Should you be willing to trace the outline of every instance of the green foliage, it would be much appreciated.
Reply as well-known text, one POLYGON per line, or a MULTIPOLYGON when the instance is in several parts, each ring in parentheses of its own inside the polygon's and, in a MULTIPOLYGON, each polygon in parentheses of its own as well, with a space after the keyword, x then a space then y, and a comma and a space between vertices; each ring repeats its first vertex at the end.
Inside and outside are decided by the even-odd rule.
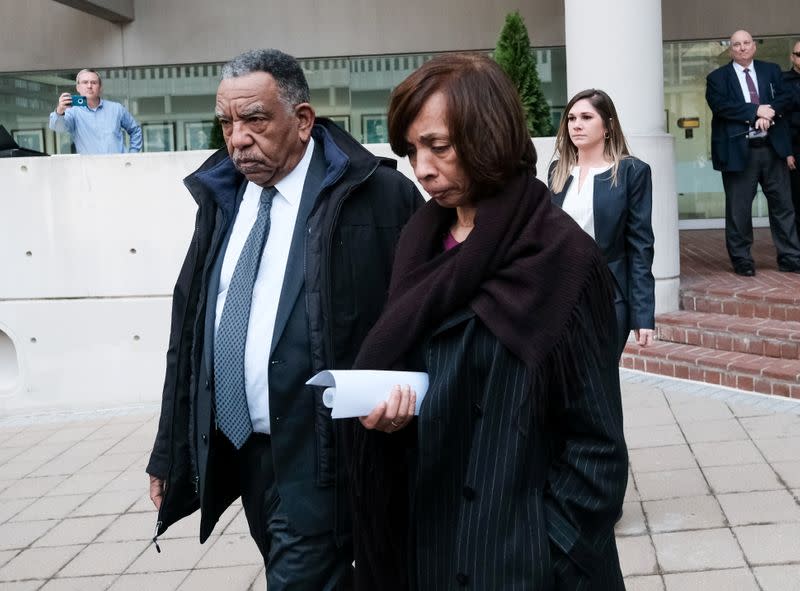
POLYGON ((214 122, 211 130, 208 149, 217 149, 225 147, 225 144, 221 124, 218 118, 214 116, 214 122))
POLYGON ((537 70, 537 61, 531 46, 527 29, 523 19, 517 10, 507 15, 505 23, 498 40, 494 56, 495 60, 509 76, 518 89, 525 112, 529 131, 532 136, 552 136, 555 132, 552 125, 549 107, 541 87, 541 83, 537 70))

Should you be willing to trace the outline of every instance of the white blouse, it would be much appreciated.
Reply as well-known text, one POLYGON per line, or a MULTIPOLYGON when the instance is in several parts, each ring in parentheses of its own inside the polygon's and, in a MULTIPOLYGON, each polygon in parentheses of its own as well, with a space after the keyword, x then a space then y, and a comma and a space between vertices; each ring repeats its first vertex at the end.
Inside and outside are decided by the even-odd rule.
POLYGON ((611 165, 599 168, 590 168, 582 186, 579 190, 580 166, 574 166, 571 172, 573 177, 563 202, 562 209, 575 220, 582 229, 594 239, 595 235, 593 206, 594 202, 594 176, 609 170, 611 165))

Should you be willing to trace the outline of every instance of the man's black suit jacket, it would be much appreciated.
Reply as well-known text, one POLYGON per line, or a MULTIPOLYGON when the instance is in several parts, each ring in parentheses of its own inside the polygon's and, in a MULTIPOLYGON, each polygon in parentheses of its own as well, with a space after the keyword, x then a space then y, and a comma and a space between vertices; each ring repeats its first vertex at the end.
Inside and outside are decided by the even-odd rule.
MULTIPOLYGON (((747 132, 756 121, 758 105, 747 102, 744 97, 742 89, 732 62, 711 72, 707 77, 706 100, 713 114, 712 121, 711 152, 714 170, 735 172, 744 170, 748 161, 748 147, 747 132)), ((776 112, 775 123, 769 130, 768 137, 770 143, 779 157, 786 158, 791 152, 788 124, 784 116, 790 107, 791 97, 784 89, 781 69, 775 64, 754 60, 752 66, 756 73, 760 103, 771 105, 776 112)))

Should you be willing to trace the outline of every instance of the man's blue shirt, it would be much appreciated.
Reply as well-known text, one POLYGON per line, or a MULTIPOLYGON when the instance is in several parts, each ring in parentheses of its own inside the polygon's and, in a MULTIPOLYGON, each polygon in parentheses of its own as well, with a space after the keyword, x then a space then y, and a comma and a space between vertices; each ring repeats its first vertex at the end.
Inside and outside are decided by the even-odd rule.
POLYGON ((93 154, 122 153, 126 152, 122 130, 126 130, 130 137, 130 152, 140 152, 142 147, 142 131, 140 126, 131 114, 119 103, 102 98, 97 108, 79 106, 66 109, 65 114, 60 117, 55 111, 50 114, 49 128, 60 133, 69 132, 79 154, 93 154))

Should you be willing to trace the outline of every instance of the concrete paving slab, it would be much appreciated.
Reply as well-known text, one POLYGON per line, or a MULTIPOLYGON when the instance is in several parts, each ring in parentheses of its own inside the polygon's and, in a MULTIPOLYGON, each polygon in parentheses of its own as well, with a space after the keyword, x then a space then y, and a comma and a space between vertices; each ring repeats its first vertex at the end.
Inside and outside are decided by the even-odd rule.
POLYGON ((623 504, 623 513, 621 518, 616 524, 614 533, 618 536, 642 535, 647 533, 647 526, 641 504, 640 502, 628 502, 623 504))
POLYGON ((664 585, 661 577, 657 575, 651 576, 633 576, 625 579, 626 591, 664 591, 664 585))
MULTIPOLYGON (((736 493, 719 495, 718 499, 729 522, 732 526, 742 525, 772 523, 800 522, 800 507, 788 490, 775 490, 744 493, 736 493)), ((798 533, 800 533, 800 524, 798 524, 798 533)))
POLYGON ((117 576, 95 576, 68 578, 54 579, 49 580, 39 591, 104 591, 116 580, 117 576))
POLYGON ((784 437, 800 437, 800 416, 792 414, 785 414, 772 414, 760 417, 751 417, 739 419, 742 425, 753 439, 773 438, 784 437))
POLYGON ((248 591, 255 581, 261 567, 257 566, 247 565, 242 566, 207 569, 197 569, 192 572, 183 583, 178 587, 179 591, 196 591, 200 589, 224 589, 228 591, 248 591))
POLYGON ((681 427, 686 440, 690 443, 716 442, 723 441, 742 440, 750 438, 748 434, 742 427, 736 418, 696 422, 682 423, 681 427))
POLYGON ((707 496, 688 497, 651 501, 644 501, 642 504, 651 532, 663 532, 698 529, 709 529, 727 525, 722 511, 715 497, 707 494, 707 496))
MULTIPOLYGON (((197 565, 199 569, 230 566, 255 565, 259 567, 263 566, 264 561, 257 546, 249 534, 232 534, 228 535, 221 535, 202 558, 197 565)), ((256 569, 248 584, 252 583, 258 568, 256 569)))
POLYGON ((11 518, 10 521, 29 521, 66 518, 69 514, 85 501, 85 495, 65 495, 61 496, 47 496, 41 497, 11 518))
POLYGON ((765 463, 747 464, 729 466, 708 467, 703 469, 703 473, 715 494, 781 489, 785 486, 779 481, 773 466, 765 463))
POLYGON ((786 565, 759 567, 754 568, 753 570, 758 581, 761 585, 763 591, 800 591, 800 564, 794 565, 786 565))
POLYGON ((89 544, 118 517, 114 515, 105 515, 90 517, 70 518, 54 522, 32 522, 36 523, 57 523, 43 535, 37 538, 33 545, 38 547, 47 546, 57 546, 81 544, 89 544))
POLYGON ((668 470, 653 472, 639 472, 634 477, 641 500, 655 500, 671 498, 700 496, 709 494, 709 490, 701 470, 695 466, 689 469, 677 470, 668 470))
POLYGON ((29 546, 47 532, 58 526, 61 522, 54 520, 45 520, 45 521, 11 522, 0 525, 0 550, 8 550, 12 549, 21 550, 29 546))
POLYGON ((106 527, 98 536, 97 541, 103 543, 112 541, 151 540, 153 534, 155 522, 155 512, 151 513, 132 513, 121 515, 106 527))
POLYGON ((634 474, 650 472, 658 472, 668 470, 676 470, 696 468, 697 463, 688 445, 675 445, 655 448, 634 449, 629 451, 629 460, 634 474))
POLYGON ((733 418, 731 411, 725 404, 720 404, 718 401, 706 399, 685 404, 676 404, 671 407, 677 421, 682 424, 723 420, 733 418))
POLYGON ((20 552, 20 550, 0 550, 0 568, 4 565, 20 552))
POLYGON ((145 543, 146 549, 138 559, 127 569, 127 573, 146 573, 176 570, 189 570, 193 569, 214 543, 209 541, 202 545, 195 539, 182 538, 170 540, 158 540, 162 551, 158 553, 152 543, 145 543))
POLYGON ((88 575, 98 575, 121 574, 136 561, 150 544, 144 541, 125 541, 123 542, 107 542, 88 545, 67 565, 59 572, 58 577, 74 577, 88 575))
POLYGON ((79 507, 73 512, 71 516, 89 516, 94 515, 117 514, 125 513, 142 495, 146 494, 146 491, 131 491, 125 491, 98 493, 91 496, 79 507))
POLYGON ((26 581, 4 582, 3 585, 3 591, 34 591, 39 589, 42 584, 42 580, 34 580, 32 581, 26 581))
POLYGON ((104 493, 109 492, 137 490, 141 490, 143 483, 147 484, 147 477, 142 466, 134 469, 128 470, 119 474, 99 491, 104 493))
POLYGON ((25 498, 21 499, 13 499, 1 502, 0 505, 0 524, 7 521, 30 505, 36 502, 39 499, 33 498, 25 498))
POLYGON ((745 463, 753 464, 763 462, 763 456, 750 440, 743 441, 728 441, 692 444, 691 448, 701 468, 717 466, 734 465, 745 463))
POLYGON ((0 503, 10 499, 37 498, 43 496, 58 485, 65 480, 65 476, 49 476, 51 477, 29 478, 22 478, 7 482, 8 486, 4 488, 0 494, 0 503))
POLYGON ((617 539, 617 545, 622 571, 624 576, 637 575, 652 575, 658 573, 658 565, 656 560, 656 556, 650 536, 632 536, 630 537, 621 537, 617 539))
POLYGON ((48 491, 47 496, 73 495, 78 494, 84 496, 94 493, 101 489, 118 476, 119 472, 99 472, 89 473, 79 472, 63 479, 59 484, 48 491))
POLYGON ((669 574, 664 576, 666 591, 697 591, 701 589, 705 590, 744 591, 761 591, 752 572, 748 569, 727 570, 669 574))
POLYGON ((263 567, 260 572, 257 576, 250 589, 250 591, 264 591, 266 588, 266 573, 263 567))
POLYGON ((63 454, 65 450, 64 445, 42 443, 44 444, 38 444, 20 451, 12 457, 14 462, 27 462, 32 463, 36 462, 38 466, 63 454))
POLYGON ((144 463, 140 461, 141 454, 137 452, 132 452, 120 454, 114 454, 109 451, 99 456, 82 468, 76 474, 112 472, 119 473, 130 469, 143 468, 144 463))
POLYGON ((645 426, 630 428, 626 428, 625 435, 626 442, 629 450, 633 449, 685 444, 686 440, 677 424, 673 423, 672 424, 662 425, 645 426))
POLYGON ((54 431, 50 436, 43 440, 43 445, 56 444, 60 444, 63 450, 65 443, 73 443, 83 441, 90 435, 100 427, 96 425, 86 424, 81 424, 60 428, 54 431))
MULTIPOLYGON (((122 574, 111 586, 108 591, 141 591, 153 589, 160 591, 175 591, 191 572, 187 569, 182 571, 178 571, 138 574, 122 574)), ((225 589, 224 586, 217 589, 225 589)), ((202 587, 198 587, 195 589, 202 589, 202 587)))
POLYGON ((10 480, 22 478, 30 474, 41 465, 45 462, 38 461, 33 462, 12 460, 0 466, 0 479, 5 480, 10 480))
POLYGON ((726 528, 656 534, 652 536, 658 562, 665 573, 676 572, 691 572, 718 569, 741 568, 746 566, 742 551, 730 530, 726 528))
POLYGON ((760 565, 781 564, 786 565, 795 563, 800 564, 800 524, 796 523, 788 523, 734 527, 733 530, 748 560, 751 565, 760 565))
POLYGON ((800 461, 796 461, 792 462, 784 462, 774 463, 772 466, 784 483, 791 488, 800 488, 800 461))
POLYGON ((671 410, 667 407, 656 406, 658 407, 642 407, 625 413, 624 419, 626 428, 629 429, 648 426, 671 425, 676 422, 671 410))
POLYGON ((797 461, 800 448, 800 437, 788 437, 786 438, 768 438, 755 440, 756 445, 767 460, 772 463, 797 461))
POLYGON ((81 545, 64 546, 43 548, 32 548, 23 550, 0 569, 0 581, 14 581, 26 579, 36 579, 40 580, 39 586, 46 580, 50 578, 85 547, 81 545))

